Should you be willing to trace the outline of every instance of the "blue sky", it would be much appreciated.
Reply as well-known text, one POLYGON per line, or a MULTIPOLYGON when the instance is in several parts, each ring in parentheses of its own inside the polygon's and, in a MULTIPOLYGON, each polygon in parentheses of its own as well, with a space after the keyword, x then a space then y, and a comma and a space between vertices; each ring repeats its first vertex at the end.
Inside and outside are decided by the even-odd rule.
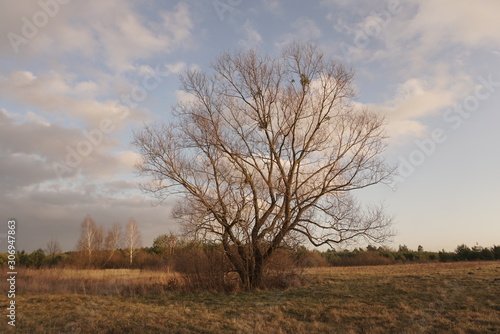
POLYGON ((452 250, 459 244, 491 246, 500 243, 499 169, 500 79, 500 2, 493 0, 388 1, 362 0, 285 1, 275 0, 100 1, 40 0, 36 1, 2 1, 0 12, 0 220, 5 222, 13 216, 18 220, 18 247, 30 250, 45 246, 52 239, 57 239, 64 250, 75 249, 80 224, 86 214, 91 214, 97 223, 108 227, 118 220, 124 226, 130 217, 135 218, 143 235, 143 245, 149 246, 156 235, 177 229, 169 211, 174 200, 158 206, 138 189, 133 167, 138 158, 131 144, 133 130, 148 122, 168 118, 170 106, 187 97, 178 87, 178 74, 190 67, 205 68, 220 52, 253 47, 274 55, 290 41, 314 41, 330 56, 356 70, 357 104, 384 115, 387 121, 388 143, 387 160, 400 166, 391 187, 380 185, 357 194, 364 202, 371 203, 384 202, 398 232, 391 245, 405 244, 414 249, 419 245, 429 250, 452 250))

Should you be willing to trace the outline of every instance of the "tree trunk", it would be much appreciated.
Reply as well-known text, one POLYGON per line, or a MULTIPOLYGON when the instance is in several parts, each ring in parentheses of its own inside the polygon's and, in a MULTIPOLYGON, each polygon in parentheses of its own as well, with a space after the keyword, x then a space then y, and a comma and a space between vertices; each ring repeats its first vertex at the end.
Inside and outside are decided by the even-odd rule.
POLYGON ((261 286, 263 274, 264 274, 263 268, 264 263, 263 258, 259 255, 253 254, 251 259, 247 259, 247 265, 243 266, 239 269, 237 267, 237 271, 240 277, 243 289, 248 291, 253 290, 261 286))
POLYGON ((257 258, 255 258, 254 265, 254 267, 251 275, 250 276, 250 289, 254 289, 258 288, 261 284, 264 271, 263 270, 263 261, 261 257, 257 258))

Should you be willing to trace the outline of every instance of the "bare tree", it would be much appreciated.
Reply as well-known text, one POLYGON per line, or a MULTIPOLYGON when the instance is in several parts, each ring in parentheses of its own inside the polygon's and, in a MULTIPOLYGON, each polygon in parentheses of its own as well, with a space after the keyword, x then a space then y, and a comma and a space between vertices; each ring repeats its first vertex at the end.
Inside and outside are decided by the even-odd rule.
POLYGON ((57 239, 54 238, 50 240, 50 241, 47 245, 46 253, 48 256, 48 257, 52 259, 61 254, 62 252, 61 248, 57 240, 57 239))
POLYGON ((104 259, 103 260, 104 255, 103 253, 105 246, 105 231, 103 226, 102 225, 98 225, 97 227, 96 225, 95 243, 95 247, 96 253, 95 251, 96 256, 95 257, 94 262, 102 263, 104 259))
POLYGON ((381 207, 364 209, 352 198, 352 191, 385 181, 392 174, 380 156, 384 149, 383 119, 378 115, 356 107, 353 103, 353 72, 325 56, 313 43, 294 43, 283 49, 280 57, 261 56, 254 50, 224 53, 211 64, 210 71, 189 70, 181 78, 182 89, 191 94, 192 99, 177 104, 173 109, 176 122, 149 125, 136 133, 134 143, 139 149, 143 159, 137 170, 152 180, 143 186, 161 201, 174 193, 182 198, 177 213, 191 230, 207 238, 221 240, 226 253, 246 288, 254 288, 260 284, 264 262, 291 235, 302 235, 315 246, 336 244, 361 238, 382 243, 390 234, 390 219, 385 216, 381 207))
POLYGON ((98 228, 90 215, 87 215, 81 224, 81 232, 80 237, 78 241, 77 247, 78 251, 80 251, 86 254, 88 263, 90 265, 96 252, 100 250, 102 246, 102 228, 98 228))
POLYGON ((164 258, 168 258, 173 255, 176 247, 178 246, 179 242, 178 238, 171 231, 170 234, 163 234, 154 239, 152 249, 154 253, 164 258))
POLYGON ((111 259, 115 253, 119 248, 122 240, 122 231, 121 227, 118 223, 114 223, 111 228, 108 229, 105 240, 105 244, 104 248, 108 254, 107 258, 103 265, 106 265, 111 259))
POLYGON ((129 257, 129 264, 132 265, 134 257, 142 246, 141 235, 140 231, 138 229, 135 219, 131 218, 127 226, 126 231, 125 239, 126 247, 129 257))

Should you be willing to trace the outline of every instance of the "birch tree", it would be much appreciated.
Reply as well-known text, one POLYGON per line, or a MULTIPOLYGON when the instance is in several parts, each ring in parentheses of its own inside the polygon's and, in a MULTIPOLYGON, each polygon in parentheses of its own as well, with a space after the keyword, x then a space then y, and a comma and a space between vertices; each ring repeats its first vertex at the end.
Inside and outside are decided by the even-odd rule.
POLYGON ((87 261, 88 265, 91 265, 96 253, 101 249, 102 245, 102 228, 98 228, 95 222, 89 214, 84 219, 81 224, 81 228, 80 237, 77 244, 77 250, 85 254, 87 261))
POLYGON ((129 259, 129 265, 132 266, 134 257, 142 246, 141 234, 137 226, 137 224, 134 218, 131 218, 128 223, 126 229, 125 244, 129 259))
POLYGON ((111 228, 108 229, 105 240, 105 248, 108 254, 107 258, 104 264, 105 265, 110 261, 117 250, 119 249, 122 242, 122 230, 121 226, 117 223, 114 223, 111 228))

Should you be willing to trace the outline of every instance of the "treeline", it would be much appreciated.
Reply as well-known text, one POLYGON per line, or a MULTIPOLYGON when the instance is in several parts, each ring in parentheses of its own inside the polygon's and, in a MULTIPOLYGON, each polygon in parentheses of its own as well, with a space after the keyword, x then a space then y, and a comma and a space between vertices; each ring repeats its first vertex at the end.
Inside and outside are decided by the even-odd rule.
MULTIPOLYGON (((158 270, 178 270, 188 262, 192 262, 208 253, 217 254, 221 248, 219 244, 187 239, 170 234, 163 234, 156 238, 151 247, 134 248, 131 262, 130 248, 109 248, 105 247, 93 249, 90 259, 88 249, 83 249, 63 253, 53 240, 45 250, 40 248, 30 253, 21 251, 16 254, 17 264, 21 266, 36 268, 59 266, 77 268, 100 268, 104 269, 119 268, 153 269, 158 270)), ((322 252, 315 250, 310 250, 303 246, 295 248, 284 248, 276 256, 276 261, 299 267, 386 265, 408 263, 445 262, 462 261, 487 261, 500 260, 500 246, 486 247, 477 246, 469 247, 463 243, 452 252, 441 251, 437 252, 424 251, 421 246, 416 250, 412 250, 404 245, 395 250, 384 247, 376 247, 372 246, 341 251, 329 250, 322 252)), ((0 266, 5 266, 7 262, 7 253, 0 253, 0 266)), ((223 261, 224 257, 217 257, 219 261, 223 261)), ((204 263, 211 263, 207 258, 204 263)))
POLYGON ((471 248, 464 244, 457 246, 454 252, 447 252, 443 250, 438 252, 424 251, 423 247, 419 246, 417 250, 411 250, 405 245, 400 245, 396 251, 385 247, 379 247, 369 246, 365 249, 360 248, 352 250, 339 251, 329 250, 320 254, 327 260, 329 265, 334 266, 378 265, 385 265, 403 263, 449 262, 460 261, 481 261, 500 260, 500 246, 494 246, 489 248, 476 245, 471 248))
MULTIPOLYGON (((190 272, 189 266, 200 268, 209 264, 209 267, 228 266, 221 243, 195 240, 170 234, 163 234, 154 239, 152 247, 142 247, 141 233, 135 219, 131 218, 124 228, 117 222, 107 229, 95 222, 91 216, 87 215, 80 224, 80 235, 74 251, 63 253, 57 241, 52 239, 45 249, 40 248, 30 253, 24 251, 16 252, 16 263, 20 266, 38 268, 56 266, 78 268, 100 268, 104 269, 121 268, 155 269, 160 270, 170 269, 175 271, 190 272)), ((477 245, 472 247, 463 244, 458 246, 454 252, 433 252, 425 251, 421 245, 415 250, 411 250, 405 245, 401 245, 395 250, 385 247, 375 247, 370 245, 366 247, 340 251, 332 250, 321 252, 317 250, 310 250, 303 246, 285 247, 279 250, 269 262, 272 268, 298 268, 328 266, 386 265, 402 263, 500 260, 500 246, 482 247, 477 245)), ((7 266, 8 253, 0 253, 0 266, 7 266)), ((227 268, 229 273, 233 268, 227 268)))

